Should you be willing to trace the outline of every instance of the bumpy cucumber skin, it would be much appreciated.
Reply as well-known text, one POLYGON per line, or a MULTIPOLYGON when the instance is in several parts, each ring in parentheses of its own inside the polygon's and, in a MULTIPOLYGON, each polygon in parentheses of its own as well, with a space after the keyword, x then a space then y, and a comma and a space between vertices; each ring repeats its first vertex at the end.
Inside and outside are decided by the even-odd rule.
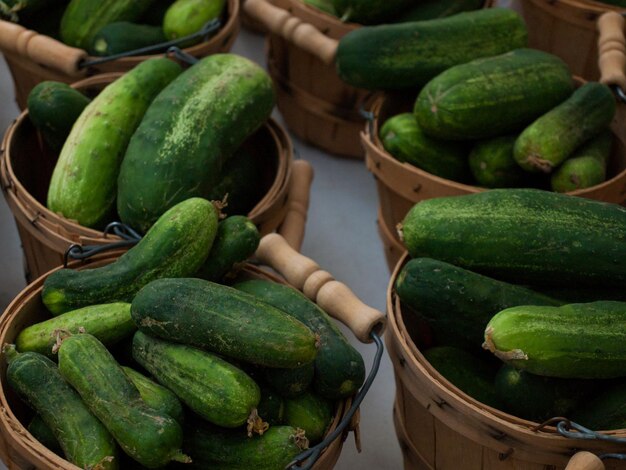
POLYGON ((149 379, 149 378, 129 367, 121 366, 128 377, 138 390, 143 401, 149 406, 160 412, 167 414, 173 418, 182 425, 184 418, 184 412, 181 404, 178 398, 173 392, 149 379))
MULTIPOLYGON (((208 22, 219 17, 224 9, 226 2, 225 0, 176 0, 168 9, 165 14, 163 21, 163 30, 167 39, 171 40, 187 36, 201 30, 204 25, 208 22)), ((201 38, 199 38, 194 42, 199 42, 201 38)))
POLYGON ((625 288, 626 282, 626 207, 534 189, 496 189, 472 195, 430 199, 418 203, 409 211, 402 224, 401 231, 404 242, 412 258, 428 257, 440 260, 502 280, 539 286, 596 286, 625 288))
POLYGON ((595 82, 590 82, 581 86, 566 100, 536 120, 522 132, 515 143, 514 152, 514 158, 525 171, 550 173, 571 155, 580 145, 597 135, 610 124, 614 116, 616 109, 615 99, 609 87, 603 84, 595 82))
POLYGON ((380 131, 380 137, 384 147, 393 157, 402 162, 406 162, 437 176, 457 181, 465 182, 469 180, 469 172, 466 146, 461 143, 441 141, 429 137, 421 130, 413 113, 404 113, 392 117, 383 124, 380 131))
POLYGON ((332 0, 332 5, 338 17, 342 18, 342 21, 346 21, 363 24, 377 24, 382 23, 391 18, 399 11, 411 6, 414 0, 389 0, 385 1, 375 0, 332 0))
POLYGON ((216 236, 208 258, 196 274, 197 277, 214 282, 219 282, 235 268, 237 264, 244 261, 254 254, 260 242, 260 234, 253 222, 245 216, 232 216, 223 220, 218 224, 216 236))
POLYGON ((626 395, 626 384, 622 383, 610 387, 574 411, 571 415, 571 419, 577 423, 596 431, 620 429, 626 428, 626 401, 624 398, 626 395))
POLYGON ((27 430, 43 445, 49 450, 58 455, 63 456, 63 451, 56 437, 48 425, 43 420, 40 415, 36 414, 28 425, 27 430))
POLYGON ((266 121, 274 105, 275 98, 271 80, 264 70, 247 59, 231 54, 215 54, 203 59, 183 73, 154 100, 130 142, 119 175, 117 208, 122 221, 141 231, 145 231, 165 210, 182 200, 195 196, 206 197, 218 180, 224 161, 231 157, 242 142, 266 121))
POLYGON ((405 11, 399 16, 395 18, 394 22, 406 22, 421 21, 451 16, 462 12, 476 10, 480 9, 484 4, 485 0, 429 0, 431 1, 419 2, 414 6, 405 11))
POLYGON ((7 371, 7 380, 12 389, 37 412, 52 431, 64 452, 66 459, 81 468, 92 468, 99 463, 104 470, 115 470, 119 467, 115 442, 107 429, 90 411, 77 392, 63 379, 55 363, 43 355, 34 352, 18 353, 6 351, 9 364, 7 371))
POLYGON ((519 130, 569 97, 574 89, 570 71, 565 63, 557 57, 541 51, 529 49, 518 49, 498 56, 484 58, 450 68, 433 79, 421 90, 415 103, 414 110, 419 124, 426 133, 435 138, 454 140, 464 140, 490 138, 519 130))
POLYGON ((167 41, 160 26, 152 26, 123 21, 108 24, 101 28, 93 38, 90 44, 88 51, 91 55, 98 56, 108 56, 158 44, 167 41))
POLYGON ((244 424, 260 400, 260 389, 252 379, 236 367, 214 355, 193 347, 172 343, 155 338, 138 331, 133 338, 133 357, 164 386, 171 390, 188 406, 203 418, 220 426, 232 428, 244 424))
POLYGON ((32 325, 22 330, 17 337, 15 343, 19 352, 33 351, 53 358, 52 348, 56 342, 56 332, 61 331, 75 334, 81 332, 92 334, 100 340, 105 345, 112 345, 124 338, 132 335, 136 329, 130 314, 130 303, 119 303, 106 304, 90 306, 75 310, 37 324, 32 325))
POLYGON ((418 88, 449 68, 478 58, 495 56, 527 45, 527 33, 525 24, 519 15, 510 9, 496 8, 458 14, 452 17, 430 21, 358 28, 344 36, 339 43, 336 59, 336 67, 340 78, 352 86, 374 90, 418 88))
POLYGON ((133 21, 138 18, 150 7, 154 0, 72 0, 66 9, 62 19, 60 33, 62 39, 66 44, 84 49, 88 48, 92 38, 103 26, 116 21, 133 21))
POLYGON ((44 81, 35 86, 28 95, 27 105, 30 119, 38 130, 42 133, 43 138, 53 151, 57 152, 61 150, 75 122, 90 101, 86 96, 64 83, 52 81, 44 81))
POLYGON ((309 391, 298 397, 285 400, 285 423, 290 426, 304 430, 310 445, 314 445, 322 440, 333 418, 333 406, 331 402, 309 391))
POLYGON ((518 187, 523 185, 528 179, 528 174, 518 166, 513 156, 513 150, 517 136, 502 136, 476 143, 469 155, 469 165, 472 173, 479 185, 488 188, 497 188, 518 187))
POLYGON ((426 319, 438 337, 446 338, 446 343, 462 346, 470 345, 477 348, 482 344, 485 326, 495 314, 507 308, 520 305, 542 305, 557 306, 563 303, 523 287, 496 280, 441 261, 428 258, 416 258, 409 261, 402 269, 396 280, 395 289, 401 300, 426 319))
POLYGON ((282 396, 286 398, 292 398, 302 394, 307 390, 313 381, 315 369, 313 362, 302 367, 291 369, 286 369, 266 368, 264 377, 267 383, 282 396))
POLYGON ((181 277, 190 275, 197 271, 207 257, 217 231, 218 213, 213 204, 200 198, 192 198, 176 205, 163 215, 138 244, 112 263, 103 267, 79 271, 63 269, 52 274, 45 280, 42 292, 42 299, 47 308, 55 315, 90 305, 120 301, 130 301, 141 288, 153 280, 162 277, 181 277))
POLYGON ((47 205, 50 210, 85 226, 95 227, 106 221, 115 207, 116 185, 120 164, 129 141, 149 105, 158 93, 180 73, 181 67, 169 59, 157 58, 145 61, 106 87, 83 111, 74 125, 62 149, 53 172, 48 192, 47 205))
POLYGON ((78 334, 64 339, 59 349, 58 356, 60 373, 78 392, 85 403, 106 427, 126 453, 141 464, 149 468, 157 468, 181 457, 182 429, 173 418, 150 407, 142 401, 139 392, 107 349, 93 336, 86 334, 78 334))
POLYGON ((342 333, 324 311, 299 292, 290 287, 262 280, 252 280, 238 283, 235 288, 253 295, 258 299, 284 311, 307 326, 315 333, 319 335, 320 345, 315 364, 315 372, 313 384, 315 390, 319 395, 329 399, 335 399, 344 398, 355 394, 364 382, 365 370, 363 359, 359 352, 350 345, 342 333))
POLYGON ((182 279, 160 279, 145 286, 133 299, 131 310, 132 318, 141 331, 167 340, 196 346, 222 355, 254 364, 270 367, 295 368, 312 362, 317 354, 318 338, 309 328, 286 313, 261 301, 253 296, 226 286, 199 279, 186 278, 182 279))
POLYGON ((626 302, 606 301, 598 301, 581 304, 570 304, 558 307, 536 306, 518 306, 501 311, 492 318, 485 329, 485 342, 483 346, 501 359, 517 368, 539 375, 550 377, 592 379, 626 377, 626 302))

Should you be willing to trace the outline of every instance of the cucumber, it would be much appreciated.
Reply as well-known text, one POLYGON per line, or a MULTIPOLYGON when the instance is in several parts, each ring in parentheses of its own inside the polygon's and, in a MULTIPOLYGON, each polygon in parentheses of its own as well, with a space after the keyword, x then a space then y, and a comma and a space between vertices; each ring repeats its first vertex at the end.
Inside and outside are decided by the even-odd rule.
POLYGON ((301 395, 307 391, 313 380, 315 369, 313 362, 302 367, 291 369, 280 369, 270 368, 266 369, 264 378, 268 384, 282 396, 286 398, 291 398, 301 395))
POLYGON ((411 6, 414 0, 389 0, 385 1, 375 0, 332 0, 333 7, 336 12, 338 17, 345 21, 363 24, 377 24, 382 23, 391 18, 400 11, 411 6))
POLYGON ((130 142, 121 167, 118 183, 118 211, 122 221, 143 232, 167 209, 180 201, 195 196, 206 197, 218 180, 223 163, 241 146, 242 142, 266 121, 274 105, 274 93, 271 80, 262 68, 245 58, 231 54, 215 54, 200 60, 171 83, 152 104, 130 142))
POLYGON ((520 16, 512 10, 503 8, 494 8, 458 14, 452 17, 428 21, 359 28, 347 34, 340 40, 335 61, 338 74, 342 80, 353 86, 373 90, 419 88, 450 67, 483 57, 491 57, 527 45, 527 28, 520 16))
POLYGON ((150 407, 175 419, 178 423, 182 425, 184 418, 184 412, 181 404, 178 398, 173 392, 149 379, 149 378, 129 367, 122 366, 122 368, 130 380, 137 389, 143 401, 150 407))
POLYGON ((425 133, 434 138, 456 140, 483 139, 517 131, 567 99, 573 91, 573 82, 567 65, 557 57, 541 51, 529 49, 519 49, 497 56, 480 59, 450 68, 433 79, 421 90, 415 103, 414 110, 419 124, 425 133))
POLYGON ((303 0, 303 4, 304 3, 323 12, 333 16, 337 16, 333 4, 332 0, 303 0))
POLYGON ((260 391, 258 385, 241 370, 214 355, 189 346, 167 342, 147 335, 140 331, 135 334, 133 341, 133 357, 156 378, 159 383, 171 390, 190 408, 204 419, 224 427, 236 427, 245 423, 260 400, 260 391))
POLYGON ((314 445, 322 440, 333 418, 333 406, 331 402, 310 392, 306 393, 298 397, 285 400, 285 420, 286 424, 294 428, 303 429, 310 445, 314 445))
MULTIPOLYGON (((176 0, 168 9, 165 14, 163 21, 163 30, 165 37, 169 40, 177 39, 183 37, 188 36, 201 30, 205 24, 212 20, 219 18, 223 11, 226 4, 226 0, 176 0)), ((199 42, 203 39, 198 37, 196 40, 184 43, 186 47, 199 42)))
POLYGON ((94 337, 88 334, 81 334, 65 337, 59 349, 58 356, 60 373, 76 390, 92 412, 106 427, 127 455, 148 468, 157 468, 173 460, 185 462, 189 459, 181 453, 182 437, 182 429, 172 417, 153 409, 143 402, 137 389, 105 347, 94 337))
POLYGON ((319 351, 314 365, 315 369, 313 384, 316 393, 328 399, 336 399, 348 397, 356 393, 364 382, 365 372, 363 359, 359 352, 349 344, 344 336, 326 313, 302 294, 291 287, 261 280, 251 280, 236 284, 234 288, 253 295, 258 299, 284 311, 310 328, 320 339, 319 351))
POLYGON ((60 456, 64 456, 63 451, 57 439, 51 429, 43 420, 40 415, 36 414, 27 427, 28 432, 43 445, 49 450, 60 456))
POLYGON ((253 296, 226 286, 198 279, 160 279, 145 286, 133 299, 131 310, 132 318, 142 332, 168 340, 196 346, 232 358, 268 367, 293 368, 312 362, 316 357, 319 338, 304 325, 280 310, 259 300, 253 296))
POLYGON ((54 152, 60 151, 77 119, 91 100, 65 83, 50 81, 45 81, 36 85, 29 94, 27 102, 29 117, 34 126, 40 131, 45 141, 54 152))
POLYGON ((626 401, 624 398, 626 395, 626 383, 619 383, 611 386, 596 396, 591 400, 584 403, 571 413, 571 419, 576 422, 588 428, 596 431, 622 429, 626 428, 626 401))
POLYGON ((402 224, 401 231, 404 242, 412 257, 431 257, 497 278, 520 284, 539 286, 599 286, 625 289, 626 281, 626 207, 534 189, 495 189, 471 195, 430 199, 418 203, 409 211, 402 224))
POLYGON ((258 415, 271 426, 284 424, 285 420, 285 407, 283 398, 269 387, 261 385, 260 392, 261 390, 261 398, 257 407, 258 415))
POLYGON ((469 156, 469 165, 472 173, 479 185, 488 188, 497 188, 518 187, 524 185, 529 178, 527 173, 519 167, 513 156, 513 150, 517 136, 515 135, 502 136, 478 142, 474 146, 469 156))
POLYGON ((121 302, 108 304, 90 306, 68 312, 48 320, 27 327, 20 332, 15 341, 17 349, 21 352, 32 351, 52 357, 53 353, 53 347, 57 340, 57 335, 60 331, 75 334, 80 331, 94 335, 105 345, 112 345, 124 338, 132 335, 136 329, 130 315, 130 304, 121 302))
POLYGON ((47 205, 50 210, 87 227, 97 227, 104 223, 114 210, 117 179, 121 160, 129 141, 150 103, 158 93, 180 73, 181 67, 169 59, 156 58, 145 61, 110 84, 86 107, 76 122, 63 147, 53 172, 48 192, 47 205))
POLYGON ((613 119, 616 109, 615 99, 612 92, 608 86, 597 82, 588 82, 576 90, 568 99, 545 114, 535 121, 523 131, 516 141, 514 151, 514 158, 525 171, 550 173, 573 153, 575 149, 591 138, 597 136, 603 129, 607 128, 613 119))
POLYGON ((463 12, 481 9, 486 1, 482 0, 430 0, 428 1, 421 1, 416 4, 395 18, 394 22, 409 22, 429 20, 439 18, 443 18, 463 12))
POLYGON ((42 301, 51 312, 55 315, 90 305, 131 300, 140 289, 154 279, 161 277, 178 277, 190 275, 197 271, 208 255, 217 229, 218 213, 214 206, 208 201, 198 198, 192 198, 176 205, 163 215, 139 243, 111 264, 98 268, 79 271, 64 269, 54 272, 45 279, 42 294, 42 301))
POLYGON ((80 468, 94 468, 97 464, 104 470, 114 470, 118 468, 118 462, 116 446, 112 436, 97 418, 92 414, 79 395, 62 377, 55 363, 43 355, 33 352, 18 353, 12 345, 3 349, 8 362, 6 374, 9 386, 39 415, 52 432, 63 450, 66 459, 80 468))
POLYGON ((485 329, 485 342, 483 346, 505 362, 528 372, 549 377, 591 379, 610 378, 626 376, 626 307, 626 302, 606 301, 598 301, 589 303, 571 304, 558 307, 540 306, 519 306, 503 310, 492 318, 485 329))
POLYGON ((154 0, 71 0, 62 18, 60 32, 63 42, 69 45, 84 49, 88 48, 94 35, 105 25, 118 21, 133 21, 140 17, 151 5, 154 0))
POLYGON ((254 254, 260 242, 260 235, 257 228, 251 220, 244 216, 231 216, 221 221, 218 225, 215 239, 208 257, 197 273, 196 277, 215 282, 219 282, 240 264, 254 254))
POLYGON ((469 172, 466 147, 462 144, 455 142, 449 142, 433 139, 424 134, 420 128, 413 113, 404 113, 392 117, 383 124, 380 131, 380 138, 386 151, 399 161, 408 163, 434 175, 456 181, 468 181, 470 176, 469 172))
POLYGON ((556 306, 563 303, 549 297, 517 285, 509 284, 469 271, 442 261, 426 258, 416 258, 411 260, 403 267, 396 280, 395 289, 402 302, 406 304, 427 320, 432 329, 439 338, 446 338, 446 343, 463 347, 467 345, 478 347, 483 341, 485 326, 496 313, 507 308, 522 305, 541 305, 556 306))
POLYGON ((107 24, 96 33, 89 46, 88 51, 91 55, 98 56, 108 56, 146 47, 162 43, 167 41, 160 26, 143 25, 125 21, 121 21, 107 24))
POLYGON ((613 140, 613 133, 609 130, 605 130, 595 137, 591 139, 581 147, 557 169, 553 174, 551 180, 552 189, 557 192, 567 192, 594 186, 606 180, 606 168, 611 152, 613 140))

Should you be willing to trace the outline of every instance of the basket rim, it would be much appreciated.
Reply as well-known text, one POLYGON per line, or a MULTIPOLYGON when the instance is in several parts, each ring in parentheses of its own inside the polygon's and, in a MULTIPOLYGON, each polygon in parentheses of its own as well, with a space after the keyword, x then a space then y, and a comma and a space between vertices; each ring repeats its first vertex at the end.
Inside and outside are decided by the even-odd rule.
MULTIPOLYGON (((581 10, 583 14, 600 14, 609 11, 615 11, 622 12, 626 10, 626 8, 601 2, 594 0, 558 0, 558 3, 567 5, 567 6, 581 10)), ((553 7, 554 0, 523 0, 522 4, 527 1, 534 3, 536 5, 545 5, 539 8, 548 8, 553 7)))

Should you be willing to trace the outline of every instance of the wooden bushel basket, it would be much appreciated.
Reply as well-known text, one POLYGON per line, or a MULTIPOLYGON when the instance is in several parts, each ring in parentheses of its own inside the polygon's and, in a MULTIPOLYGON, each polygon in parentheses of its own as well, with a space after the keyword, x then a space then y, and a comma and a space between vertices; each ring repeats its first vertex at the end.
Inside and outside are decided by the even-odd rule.
MULTIPOLYGON (((99 58, 89 56, 85 50, 69 46, 53 38, 38 34, 14 23, 0 20, 0 48, 10 69, 14 81, 16 100, 20 109, 26 109, 29 91, 40 82, 50 80, 72 83, 86 76, 112 72, 126 72, 142 62, 157 55, 148 55, 127 57, 107 62, 88 68, 81 67, 81 63, 99 58)), ((186 53, 198 58, 221 52, 229 52, 236 38, 240 27, 240 0, 228 0, 223 24, 217 33, 207 40, 193 46, 183 49, 186 53)))
MULTIPOLYGON (((117 236, 106 236, 103 232, 82 226, 47 209, 45 205, 50 180, 57 158, 43 143, 30 121, 26 109, 9 128, 4 137, 0 159, 0 180, 7 203, 15 218, 28 269, 27 279, 32 280, 63 263, 65 252, 70 245, 100 245, 120 241, 117 236)), ((263 235, 276 230, 286 218, 306 219, 312 172, 311 166, 304 162, 293 163, 291 142, 285 130, 271 118, 251 139, 259 144, 254 147, 262 150, 262 158, 266 159, 263 174, 259 175, 265 194, 248 215, 263 235)), ((95 93, 122 74, 104 74, 81 81, 72 86, 89 93, 95 93)), ((300 234, 285 234, 298 250, 302 241, 300 234)))
MULTIPOLYGON (((280 235, 272 234, 263 239, 257 253, 259 260, 282 274, 289 280, 297 282, 301 281, 316 284, 316 289, 311 295, 328 313, 346 324, 359 339, 373 331, 381 332, 385 322, 384 314, 361 303, 345 285, 333 280, 329 273, 320 270, 316 263, 293 250, 280 235)), ((41 444, 27 431, 26 426, 33 414, 6 384, 6 360, 0 354, 0 452, 0 456, 10 470, 30 470, 34 468, 41 470, 80 470, 79 468, 50 451, 41 444)), ((0 320, 0 344, 13 343, 18 333, 25 327, 45 319, 45 309, 40 296, 44 279, 58 268, 41 277, 25 288, 7 308, 0 320)), ((312 468, 316 470, 331 470, 340 456, 343 444, 350 431, 357 431, 359 422, 358 410, 353 416, 347 429, 334 440, 321 455, 312 468)), ((73 262, 70 267, 78 269, 98 267, 113 262, 122 252, 113 252, 105 255, 99 255, 84 262, 73 262)), ((283 283, 286 281, 248 263, 243 270, 243 276, 283 283)), ((333 422, 326 435, 334 431, 351 406, 351 398, 337 404, 333 422)))
MULTIPOLYGON (((364 120, 359 111, 370 95, 369 91, 348 86, 337 75, 334 64, 334 53, 337 41, 361 25, 353 23, 343 23, 337 18, 307 5, 300 0, 274 0, 274 8, 265 0, 247 0, 244 8, 247 14, 263 24, 270 32, 267 38, 266 48, 268 69, 276 85, 278 107, 290 130, 302 140, 333 154, 362 159, 363 152, 359 142, 359 136, 364 120)), ((485 8, 494 6, 495 0, 485 0, 485 8)))

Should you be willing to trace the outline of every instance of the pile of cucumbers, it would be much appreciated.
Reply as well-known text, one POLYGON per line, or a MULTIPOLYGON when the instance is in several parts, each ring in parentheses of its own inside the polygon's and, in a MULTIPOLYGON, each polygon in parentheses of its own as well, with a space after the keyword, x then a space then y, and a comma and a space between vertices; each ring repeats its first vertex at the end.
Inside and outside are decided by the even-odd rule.
POLYGON ((404 219, 400 231, 412 259, 403 267, 395 282, 395 290, 402 302, 405 322, 417 325, 412 330, 427 360, 453 384, 482 403, 508 412, 524 419, 541 422, 554 416, 565 416, 594 430, 626 429, 626 274, 626 207, 535 189, 495 189, 472 195, 425 200, 415 205, 404 219))
POLYGON ((203 198, 190 198, 174 206, 161 216, 139 243, 113 262, 101 267, 81 270, 61 269, 45 279, 40 299, 53 318, 21 329, 13 344, 4 346, 9 386, 34 410, 35 417, 28 430, 41 442, 80 468, 160 468, 173 461, 190 468, 282 469, 305 448, 322 440, 334 417, 338 401, 354 395, 364 382, 364 361, 322 309, 292 288, 263 279, 232 279, 233 271, 256 249, 259 239, 255 226, 243 216, 233 216, 218 222, 220 210, 203 198), (232 287, 223 283, 237 281, 232 287))

